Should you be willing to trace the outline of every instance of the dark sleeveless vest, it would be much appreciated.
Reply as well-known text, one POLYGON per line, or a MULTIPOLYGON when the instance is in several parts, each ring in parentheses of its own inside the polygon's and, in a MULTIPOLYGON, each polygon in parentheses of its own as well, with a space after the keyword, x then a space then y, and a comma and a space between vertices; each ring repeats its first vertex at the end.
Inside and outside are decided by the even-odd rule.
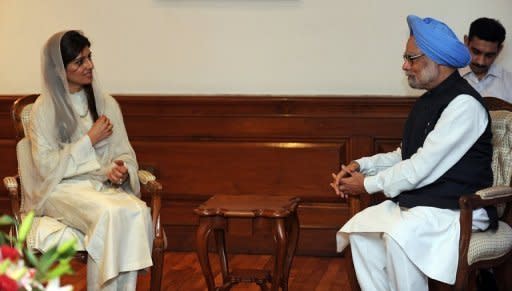
MULTIPOLYGON (((458 200, 462 195, 472 194, 478 190, 492 185, 493 175, 491 167, 492 157, 492 140, 491 121, 483 133, 463 157, 436 181, 424 187, 403 192, 392 200, 405 207, 428 206, 450 209, 459 209, 458 200)), ((427 135, 432 131, 442 113, 449 103, 460 94, 466 94, 472 96, 486 108, 480 94, 455 71, 437 87, 421 96, 414 105, 409 115, 404 128, 402 140, 402 160, 408 159, 422 147, 427 135)), ((489 212, 490 218, 496 214, 489 212)), ((489 113, 487 113, 490 121, 489 113)))

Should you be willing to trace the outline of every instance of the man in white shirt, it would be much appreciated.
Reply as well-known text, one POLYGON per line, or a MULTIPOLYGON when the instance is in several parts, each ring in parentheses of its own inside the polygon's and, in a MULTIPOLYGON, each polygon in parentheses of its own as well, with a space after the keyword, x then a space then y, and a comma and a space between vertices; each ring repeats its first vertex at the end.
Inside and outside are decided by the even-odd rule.
POLYGON ((464 41, 470 52, 472 58, 470 65, 459 70, 460 74, 484 97, 496 97, 512 103, 512 72, 506 70, 500 66, 494 63, 503 48, 506 32, 502 24, 498 20, 483 17, 475 20, 470 24, 469 34, 464 36, 464 41))
MULTIPOLYGON (((506 70, 502 67, 494 63, 502 49, 506 34, 506 30, 498 20, 483 17, 475 20, 470 24, 469 34, 464 36, 464 41, 470 52, 472 59, 470 65, 459 70, 460 74, 484 97, 496 97, 512 103, 512 73, 506 70)), ((492 270, 484 269, 479 270, 478 286, 478 290, 485 290, 489 291, 498 290, 492 270)))
MULTIPOLYGON (((492 185, 493 176, 491 167, 492 153, 490 118, 480 94, 461 77, 457 69, 468 65, 471 58, 467 48, 446 24, 432 18, 420 18, 410 14, 407 18, 410 31, 404 54, 403 69, 412 88, 427 90, 414 105, 404 126, 401 146, 394 151, 361 158, 344 166, 337 175, 333 174, 332 186, 338 195, 343 196, 382 192, 390 199, 361 211, 349 220, 337 234, 337 247, 340 252, 350 243, 353 261, 358 281, 362 290, 403 290, 428 291, 428 277, 449 284, 454 284, 458 261, 458 247, 460 230, 458 197, 492 185)), ((473 212, 473 229, 485 229, 493 225, 496 210, 478 209, 473 212)))

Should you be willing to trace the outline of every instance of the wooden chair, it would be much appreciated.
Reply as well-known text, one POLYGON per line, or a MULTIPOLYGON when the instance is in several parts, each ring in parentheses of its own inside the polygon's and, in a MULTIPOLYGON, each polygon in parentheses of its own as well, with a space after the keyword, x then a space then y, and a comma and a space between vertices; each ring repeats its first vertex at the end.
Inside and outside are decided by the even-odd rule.
MULTIPOLYGON (((153 174, 147 170, 139 170, 138 174, 141 185, 141 190, 144 194, 151 195, 151 199, 150 204, 155 237, 153 243, 152 255, 153 265, 151 268, 151 276, 150 291, 156 291, 161 289, 161 284, 163 268, 163 256, 167 241, 160 223, 161 195, 162 187, 153 174)), ((78 239, 78 249, 76 259, 86 264, 88 255, 83 246, 83 234, 77 230, 66 226, 52 218, 44 216, 45 217, 36 217, 27 240, 28 247, 33 248, 37 245, 36 251, 45 251, 40 248, 46 249, 55 243, 63 242, 73 237, 78 239), (55 237, 51 237, 53 234, 46 235, 52 231, 47 231, 48 228, 57 228, 61 229, 55 237)), ((29 120, 31 107, 39 95, 29 95, 17 99, 13 104, 11 112, 16 134, 16 144, 25 138, 25 128, 29 120)), ((16 221, 20 223, 24 215, 21 211, 21 207, 23 203, 23 198, 19 175, 4 178, 4 184, 8 191, 11 204, 12 213, 16 221)), ((16 233, 18 229, 13 229, 16 233)))
MULTIPOLYGON (((449 285, 429 278, 429 290, 476 290, 476 276, 479 269, 493 268, 500 290, 512 290, 512 234, 512 190, 511 186, 512 170, 512 105, 500 99, 487 96, 484 100, 491 114, 493 138, 493 160, 492 165, 494 176, 494 186, 479 191, 472 195, 463 196, 459 199, 460 213, 460 226, 459 259, 455 285, 449 285), (483 232, 472 232, 472 213, 474 209, 481 208, 490 205, 497 205, 500 218, 498 230, 490 230, 483 232)), ((351 217, 377 200, 380 196, 368 195, 352 196, 347 199, 351 217)), ((345 250, 346 263, 350 286, 353 291, 360 290, 352 260, 350 248, 348 246, 345 250)))

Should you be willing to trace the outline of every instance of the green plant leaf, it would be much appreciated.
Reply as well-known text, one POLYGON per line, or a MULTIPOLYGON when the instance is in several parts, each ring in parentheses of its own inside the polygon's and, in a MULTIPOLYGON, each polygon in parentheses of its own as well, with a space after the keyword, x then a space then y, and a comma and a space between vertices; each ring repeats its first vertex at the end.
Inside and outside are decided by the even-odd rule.
POLYGON ((75 247, 76 243, 76 239, 74 238, 72 238, 60 244, 57 249, 57 253, 59 254, 59 259, 64 259, 73 256, 76 252, 75 247))
POLYGON ((69 261, 63 260, 64 261, 60 261, 58 265, 47 273, 44 279, 43 279, 45 282, 61 276, 66 274, 70 274, 69 275, 73 274, 73 270, 71 268, 69 261))
POLYGON ((18 236, 17 240, 16 245, 21 252, 21 247, 23 244, 29 232, 32 225, 35 214, 33 211, 29 211, 23 220, 19 228, 18 236))
POLYGON ((2 233, 0 233, 0 245, 2 245, 7 244, 8 240, 6 239, 6 235, 2 233))
POLYGON ((2 215, 0 218, 0 225, 11 225, 15 223, 15 220, 11 217, 7 215, 2 215))
MULTIPOLYGON (((13 237, 0 231, 0 245, 8 244, 14 247, 23 254, 22 258, 25 262, 26 267, 18 268, 15 272, 11 274, 18 278, 22 276, 28 271, 27 267, 34 267, 36 272, 33 283, 32 290, 43 290, 44 286, 42 284, 66 274, 74 274, 70 263, 76 251, 75 249, 76 239, 72 239, 51 248, 42 254, 39 258, 29 249, 25 247, 25 242, 31 228, 35 213, 32 211, 26 215, 18 229, 18 233, 17 237, 13 237)), ((0 226, 13 224, 17 226, 17 222, 11 217, 3 214, 0 218, 0 226)), ((9 260, 2 260, 0 263, 0 274, 4 274, 8 267, 15 264, 9 260)))
POLYGON ((46 274, 50 268, 58 258, 57 248, 56 246, 51 248, 47 251, 40 257, 39 262, 35 267, 37 271, 36 276, 36 278, 40 279, 44 277, 44 274, 46 274))
POLYGON ((31 250, 25 249, 24 250, 25 258, 26 258, 28 262, 31 266, 36 267, 39 263, 38 259, 37 258, 33 253, 31 250))
POLYGON ((0 274, 4 274, 7 269, 9 266, 10 264, 11 266, 11 261, 9 260, 4 260, 0 262, 0 274))

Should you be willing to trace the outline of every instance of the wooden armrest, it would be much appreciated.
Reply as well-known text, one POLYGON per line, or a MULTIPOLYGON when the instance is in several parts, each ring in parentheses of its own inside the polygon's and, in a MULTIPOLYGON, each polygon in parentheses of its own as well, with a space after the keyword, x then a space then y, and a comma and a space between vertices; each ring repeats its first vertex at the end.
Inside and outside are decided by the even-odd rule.
POLYGON ((159 172, 157 168, 154 166, 150 164, 139 164, 139 170, 147 171, 155 176, 159 176, 159 172))
POLYGON ((156 179, 156 178, 151 172, 141 169, 143 170, 138 170, 138 174, 137 172, 140 181, 142 184, 146 184, 150 181, 155 181, 156 179))
POLYGON ((19 189, 18 176, 8 176, 3 178, 3 180, 5 188, 8 190, 9 194, 9 198, 11 205, 11 210, 14 218, 17 222, 18 224, 21 223, 20 197, 19 193, 19 189))
POLYGON ((152 223, 154 228, 155 242, 154 248, 155 247, 161 248, 165 249, 167 244, 167 240, 164 232, 161 226, 160 218, 161 202, 161 192, 163 188, 161 184, 157 181, 155 176, 150 172, 146 170, 139 170, 137 174, 140 182, 144 191, 151 193, 151 201, 152 223))
POLYGON ((162 190, 162 185, 157 181, 155 176, 151 173, 149 171, 143 170, 139 170, 138 173, 139 180, 142 185, 144 190, 151 193, 158 192, 162 190))
POLYGON ((460 254, 459 261, 459 265, 467 264, 467 256, 471 238, 472 236, 472 221, 473 211, 476 209, 482 208, 487 206, 496 205, 512 201, 512 188, 507 186, 496 186, 483 189, 476 192, 475 194, 463 196, 459 198, 460 216, 460 230, 459 253, 460 254))
POLYGON ((461 250, 467 250, 471 236, 472 230, 472 216, 474 210, 488 206, 495 206, 499 204, 507 203, 512 201, 512 188, 507 186, 496 186, 483 189, 478 191, 473 195, 467 195, 459 198, 461 234, 460 247, 461 250))
POLYGON ((5 176, 3 180, 5 188, 10 192, 13 190, 17 191, 18 185, 17 178, 12 176, 7 176, 6 178, 5 176))
POLYGON ((496 192, 490 191, 484 200, 480 195, 475 194, 463 196, 459 199, 459 206, 462 211, 472 211, 472 210, 488 206, 500 204, 510 202, 512 201, 512 191, 508 194, 504 191, 497 189, 496 188, 496 192))
POLYGON ((476 192, 476 195, 480 196, 484 200, 496 198, 509 196, 512 195, 512 187, 508 186, 493 186, 495 187, 490 187, 480 190, 476 192))

